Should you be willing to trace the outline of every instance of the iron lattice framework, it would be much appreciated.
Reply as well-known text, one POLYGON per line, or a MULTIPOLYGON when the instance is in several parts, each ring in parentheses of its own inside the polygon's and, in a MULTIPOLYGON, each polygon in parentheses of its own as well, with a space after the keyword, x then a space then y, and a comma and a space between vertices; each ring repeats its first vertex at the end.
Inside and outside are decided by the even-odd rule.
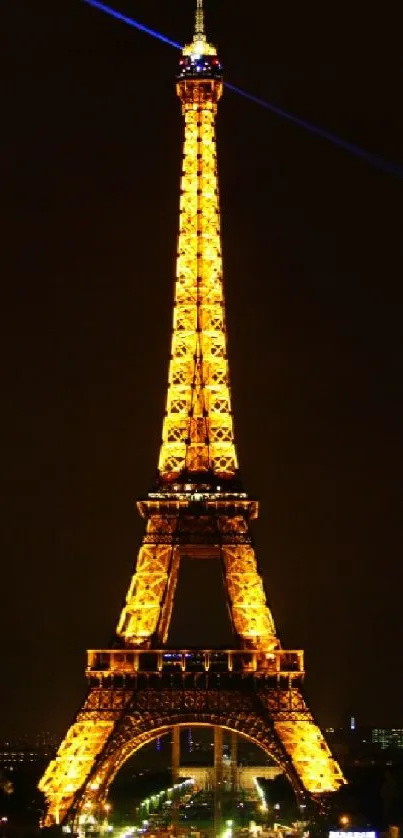
POLYGON ((146 522, 145 534, 117 630, 117 649, 89 653, 87 672, 90 686, 88 696, 39 784, 48 801, 46 824, 74 817, 77 823, 100 806, 119 767, 136 749, 176 724, 218 724, 250 738, 270 754, 284 770, 297 793, 320 796, 337 789, 344 780, 303 697, 300 686, 304 673, 302 652, 282 651, 267 602, 250 535, 250 521, 257 516, 257 503, 250 499, 240 484, 234 440, 226 340, 215 129, 216 106, 222 94, 222 68, 215 49, 205 38, 202 0, 198 0, 194 41, 183 49, 177 84, 185 125, 173 331, 167 400, 156 487, 137 505, 146 522), (220 560, 234 636, 234 650, 169 651, 165 649, 180 561, 182 557, 220 560))

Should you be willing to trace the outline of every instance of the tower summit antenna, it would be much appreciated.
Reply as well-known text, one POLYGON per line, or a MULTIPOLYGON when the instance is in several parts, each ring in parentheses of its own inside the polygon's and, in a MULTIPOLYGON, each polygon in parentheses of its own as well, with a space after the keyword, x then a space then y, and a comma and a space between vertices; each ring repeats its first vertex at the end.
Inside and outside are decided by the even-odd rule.
POLYGON ((196 16, 195 31, 195 40, 203 39, 205 36, 204 11, 203 4, 203 0, 197 0, 196 16))
POLYGON ((199 56, 203 55, 208 56, 217 56, 217 49, 211 44, 207 40, 205 29, 205 20, 203 0, 197 0, 195 19, 195 28, 192 43, 184 46, 182 53, 183 55, 194 56, 199 56))

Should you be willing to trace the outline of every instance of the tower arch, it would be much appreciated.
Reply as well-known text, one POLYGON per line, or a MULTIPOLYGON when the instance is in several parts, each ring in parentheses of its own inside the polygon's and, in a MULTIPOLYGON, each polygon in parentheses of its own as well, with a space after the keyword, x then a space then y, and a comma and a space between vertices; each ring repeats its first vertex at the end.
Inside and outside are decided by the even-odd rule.
POLYGON ((292 788, 298 803, 304 802, 306 798, 304 789, 299 777, 285 751, 280 747, 274 732, 267 728, 259 714, 247 713, 241 711, 212 713, 188 712, 184 707, 182 711, 172 710, 160 718, 156 727, 156 720, 144 718, 140 723, 128 713, 125 723, 112 739, 95 765, 84 786, 77 795, 72 811, 74 822, 78 827, 81 815, 90 812, 95 815, 100 814, 114 780, 127 761, 138 751, 159 737, 169 734, 174 727, 197 727, 212 728, 219 727, 229 733, 235 733, 257 747, 270 758, 280 768, 292 788))

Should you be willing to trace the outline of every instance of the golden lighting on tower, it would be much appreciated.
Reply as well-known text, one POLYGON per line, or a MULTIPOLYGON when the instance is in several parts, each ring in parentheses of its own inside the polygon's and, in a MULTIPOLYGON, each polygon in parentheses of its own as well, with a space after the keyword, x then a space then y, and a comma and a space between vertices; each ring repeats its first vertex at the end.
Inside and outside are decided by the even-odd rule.
MULTIPOLYGON (((147 524, 126 600, 117 627, 117 640, 114 650, 89 651, 87 673, 92 685, 84 704, 39 784, 47 800, 46 825, 61 822, 73 811, 76 823, 82 824, 100 808, 104 819, 108 808, 106 797, 111 778, 130 752, 152 739, 152 729, 141 728, 146 716, 154 719, 154 729, 158 728, 156 708, 142 716, 146 704, 137 706, 137 678, 142 666, 158 678, 164 671, 164 656, 181 556, 220 560, 237 649, 223 651, 225 672, 233 678, 256 677, 252 700, 261 707, 262 738, 269 727, 276 734, 278 746, 306 790, 314 795, 336 790, 345 780, 304 700, 299 685, 304 675, 303 651, 282 651, 267 601, 249 530, 251 520, 257 517, 257 505, 240 486, 232 418, 222 269, 221 238, 215 128, 217 105, 223 91, 222 68, 215 48, 206 40, 202 0, 198 0, 194 40, 182 50, 177 87, 184 119, 184 136, 173 326, 166 406, 159 457, 157 486, 137 505, 147 524), (124 743, 125 722, 129 731, 140 725, 131 745, 124 743)), ((217 653, 200 649, 192 665, 199 667, 201 677, 211 673, 217 653)), ((185 676, 190 653, 178 649, 171 656, 179 673, 185 676)), ((173 703, 173 689, 165 706, 173 703)), ((251 711, 238 717, 237 726, 251 711)))
POLYGON ((234 476, 238 467, 233 434, 225 321, 215 127, 217 103, 222 93, 222 81, 218 74, 216 79, 203 78, 203 65, 220 67, 217 58, 208 61, 208 57, 217 55, 215 49, 207 44, 204 34, 199 32, 190 46, 183 50, 183 69, 192 64, 201 77, 196 80, 185 73, 177 84, 185 122, 176 280, 173 330, 166 413, 163 425, 163 439, 159 460, 159 471, 162 478, 175 481, 185 471, 190 474, 210 471, 223 478, 234 476))

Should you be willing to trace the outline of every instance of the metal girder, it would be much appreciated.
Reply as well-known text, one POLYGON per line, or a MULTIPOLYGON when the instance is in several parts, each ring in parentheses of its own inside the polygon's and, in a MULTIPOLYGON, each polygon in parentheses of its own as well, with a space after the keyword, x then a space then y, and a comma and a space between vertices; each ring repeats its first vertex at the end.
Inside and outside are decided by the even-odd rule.
POLYGON ((147 522, 146 531, 124 607, 117 628, 117 633, 128 644, 140 647, 149 646, 154 639, 156 643, 164 643, 167 637, 178 575, 180 556, 192 554, 198 557, 202 548, 206 556, 219 557, 221 552, 224 579, 233 626, 241 644, 250 648, 263 649, 278 648, 280 644, 275 631, 274 621, 267 603, 262 579, 258 571, 257 563, 249 532, 248 523, 242 515, 236 515, 230 518, 218 513, 196 516, 189 512, 178 516, 151 515, 147 522))
POLYGON ((264 750, 283 770, 297 794, 303 794, 305 788, 312 795, 336 790, 344 781, 339 768, 332 758, 298 688, 256 691, 252 686, 235 680, 233 689, 144 689, 133 691, 97 688, 91 691, 71 730, 81 724, 80 753, 86 741, 86 761, 79 763, 73 778, 67 773, 70 766, 75 764, 77 748, 73 746, 74 736, 68 735, 41 783, 41 787, 48 799, 47 824, 73 816, 77 827, 89 812, 97 813, 117 772, 128 758, 139 748, 174 725, 210 725, 223 727, 246 737, 264 750), (276 694, 277 710, 268 705, 269 692, 276 694), (282 707, 289 707, 287 720, 282 720, 282 707), (58 772, 57 791, 51 781, 58 772), (106 724, 110 725, 105 738, 106 724))
POLYGON ((159 471, 162 478, 172 480, 186 470, 189 474, 211 471, 224 478, 233 477, 237 469, 237 460, 234 442, 226 340, 217 167, 215 129, 216 102, 221 94, 221 83, 200 81, 177 86, 182 100, 185 125, 181 186, 179 234, 171 358, 169 369, 167 400, 159 462, 159 471))
POLYGON ((172 534, 176 523, 174 519, 163 519, 159 516, 153 516, 148 520, 143 544, 138 555, 136 567, 117 628, 117 634, 130 644, 140 647, 148 645, 159 627, 159 639, 162 644, 166 640, 177 579, 179 559, 178 547, 172 543, 172 534))
POLYGON ((332 792, 338 789, 345 781, 339 765, 334 759, 319 727, 316 723, 307 705, 300 689, 295 687, 288 691, 269 688, 259 691, 259 698, 261 702, 267 709, 273 721, 275 730, 294 766, 306 790, 312 795, 332 792))
MULTIPOLYGON (((130 701, 133 694, 129 691, 117 690, 109 691, 91 690, 81 710, 67 732, 59 748, 55 759, 50 762, 38 785, 45 796, 47 803, 45 825, 57 824, 61 823, 72 806, 77 792, 83 787, 91 773, 97 757, 102 753, 107 741, 124 709, 130 701)), ((93 784, 93 791, 97 790, 93 784)))

